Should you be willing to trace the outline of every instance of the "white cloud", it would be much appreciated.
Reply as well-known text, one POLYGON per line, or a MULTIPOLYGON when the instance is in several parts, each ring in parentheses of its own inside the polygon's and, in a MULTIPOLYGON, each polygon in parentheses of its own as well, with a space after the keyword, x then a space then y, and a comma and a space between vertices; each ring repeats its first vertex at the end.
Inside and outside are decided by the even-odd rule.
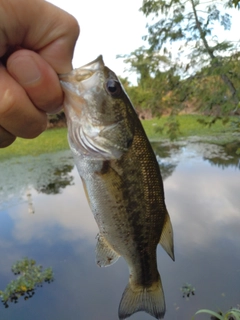
POLYGON ((237 186, 239 179, 234 168, 229 168, 225 171, 219 172, 219 168, 210 166, 207 162, 201 163, 197 163, 195 158, 192 163, 196 165, 191 165, 191 160, 184 163, 179 164, 174 174, 165 181, 166 197, 167 206, 172 220, 175 233, 175 240, 179 247, 183 246, 191 250, 196 250, 196 248, 208 247, 219 238, 225 238, 235 243, 240 240, 238 233, 233 231, 234 228, 240 228, 240 223, 239 214, 240 200, 238 196, 238 190, 237 186))
POLYGON ((62 193, 55 195, 49 195, 38 193, 33 189, 30 190, 33 204, 36 212, 32 215, 28 213, 28 205, 26 201, 15 209, 9 210, 9 214, 14 222, 12 233, 16 240, 22 243, 27 243, 33 239, 40 239, 51 242, 51 233, 48 232, 52 228, 58 228, 59 236, 61 239, 70 240, 75 240, 85 238, 91 243, 95 243, 95 237, 97 233, 97 227, 87 202, 79 176, 76 169, 71 173, 74 177, 74 187, 66 187, 62 193))

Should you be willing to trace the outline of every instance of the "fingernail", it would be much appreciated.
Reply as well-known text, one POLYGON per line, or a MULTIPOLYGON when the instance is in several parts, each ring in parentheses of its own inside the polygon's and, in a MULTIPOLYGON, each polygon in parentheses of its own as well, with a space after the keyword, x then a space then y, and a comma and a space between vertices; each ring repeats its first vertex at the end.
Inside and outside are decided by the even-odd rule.
POLYGON ((32 57, 26 57, 26 55, 23 59, 23 57, 17 57, 11 61, 8 65, 8 70, 13 77, 22 85, 26 85, 35 83, 36 82, 40 79, 41 75, 41 73, 39 69, 37 64, 32 57))

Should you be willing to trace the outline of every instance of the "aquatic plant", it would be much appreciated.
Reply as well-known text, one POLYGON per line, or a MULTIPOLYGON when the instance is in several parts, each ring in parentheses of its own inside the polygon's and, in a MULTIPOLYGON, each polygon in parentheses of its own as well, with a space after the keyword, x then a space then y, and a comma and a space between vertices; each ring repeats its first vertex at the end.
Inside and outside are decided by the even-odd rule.
POLYGON ((206 313, 210 315, 212 320, 240 320, 240 309, 234 308, 232 308, 229 310, 224 314, 221 312, 218 313, 211 310, 205 309, 198 310, 195 314, 192 319, 194 320, 196 315, 202 313, 206 313))
POLYGON ((190 296, 191 295, 195 295, 195 289, 191 284, 187 283, 186 283, 179 289, 181 290, 183 294, 183 299, 186 296, 188 299, 190 296))
POLYGON ((36 262, 31 259, 25 258, 18 261, 12 266, 12 272, 19 277, 16 279, 11 281, 7 286, 4 291, 0 291, 0 297, 3 303, 6 308, 8 307, 8 302, 12 302, 16 303, 19 297, 23 296, 25 300, 29 299, 34 295, 36 287, 42 286, 43 281, 49 283, 53 281, 53 273, 52 268, 46 268, 44 271, 42 265, 36 265, 36 262))

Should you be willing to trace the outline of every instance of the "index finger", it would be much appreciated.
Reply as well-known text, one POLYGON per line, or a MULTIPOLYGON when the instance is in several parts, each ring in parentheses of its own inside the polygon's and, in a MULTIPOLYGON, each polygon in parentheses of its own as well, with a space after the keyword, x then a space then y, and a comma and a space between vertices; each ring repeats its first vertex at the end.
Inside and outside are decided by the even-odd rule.
POLYGON ((76 19, 68 13, 53 5, 43 0, 0 0, 1 8, 0 31, 1 46, 0 47, 0 57, 4 55, 10 47, 20 47, 32 50, 40 54, 52 67, 59 74, 69 72, 72 68, 71 62, 73 54, 74 47, 79 34, 79 26, 76 19))

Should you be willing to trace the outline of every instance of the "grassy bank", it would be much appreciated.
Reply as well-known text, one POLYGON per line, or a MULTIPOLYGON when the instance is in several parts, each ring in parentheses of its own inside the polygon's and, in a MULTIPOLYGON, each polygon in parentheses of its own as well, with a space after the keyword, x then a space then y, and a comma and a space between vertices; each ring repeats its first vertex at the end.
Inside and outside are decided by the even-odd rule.
MULTIPOLYGON (((210 117, 195 115, 183 115, 175 117, 179 124, 179 129, 177 133, 177 138, 186 138, 192 136, 196 136, 204 138, 205 137, 211 137, 213 138, 221 136, 225 136, 226 140, 233 139, 233 134, 234 130, 229 121, 227 124, 223 125, 222 121, 218 120, 211 126, 200 123, 199 120, 209 122, 214 118, 210 117)), ((165 138, 169 138, 168 130, 170 125, 169 121, 169 117, 162 117, 159 119, 145 120, 143 123, 144 128, 150 140, 156 140, 160 138, 158 137, 165 138), (159 128, 163 128, 162 132, 159 128)))
MULTIPOLYGON (((11 157, 27 155, 31 155, 36 156, 40 154, 45 153, 60 151, 68 148, 67 137, 67 128, 61 128, 59 129, 53 129, 43 132, 38 138, 31 140, 22 139, 18 138, 11 146, 0 150, 0 161, 11 157)), ((187 138, 191 136, 197 136, 204 140, 204 139, 216 142, 222 144, 236 140, 236 138, 233 133, 233 130, 229 124, 223 125, 221 121, 217 121, 213 126, 205 126, 198 122, 199 117, 208 121, 212 118, 208 117, 202 117, 194 115, 182 115, 177 117, 180 125, 178 136, 180 138, 187 138)), ((142 122, 145 130, 150 140, 157 140, 166 139, 169 137, 167 133, 168 125, 168 117, 163 117, 159 119, 145 120, 142 122), (156 129, 161 127, 164 129, 160 132, 156 129)))
POLYGON ((56 128, 58 129, 53 129, 45 131, 38 137, 34 139, 25 139, 17 138, 13 144, 6 148, 0 150, 0 161, 11 157, 31 155, 33 156, 37 156, 40 154, 54 152, 66 149, 68 148, 67 135, 67 128, 56 128))

